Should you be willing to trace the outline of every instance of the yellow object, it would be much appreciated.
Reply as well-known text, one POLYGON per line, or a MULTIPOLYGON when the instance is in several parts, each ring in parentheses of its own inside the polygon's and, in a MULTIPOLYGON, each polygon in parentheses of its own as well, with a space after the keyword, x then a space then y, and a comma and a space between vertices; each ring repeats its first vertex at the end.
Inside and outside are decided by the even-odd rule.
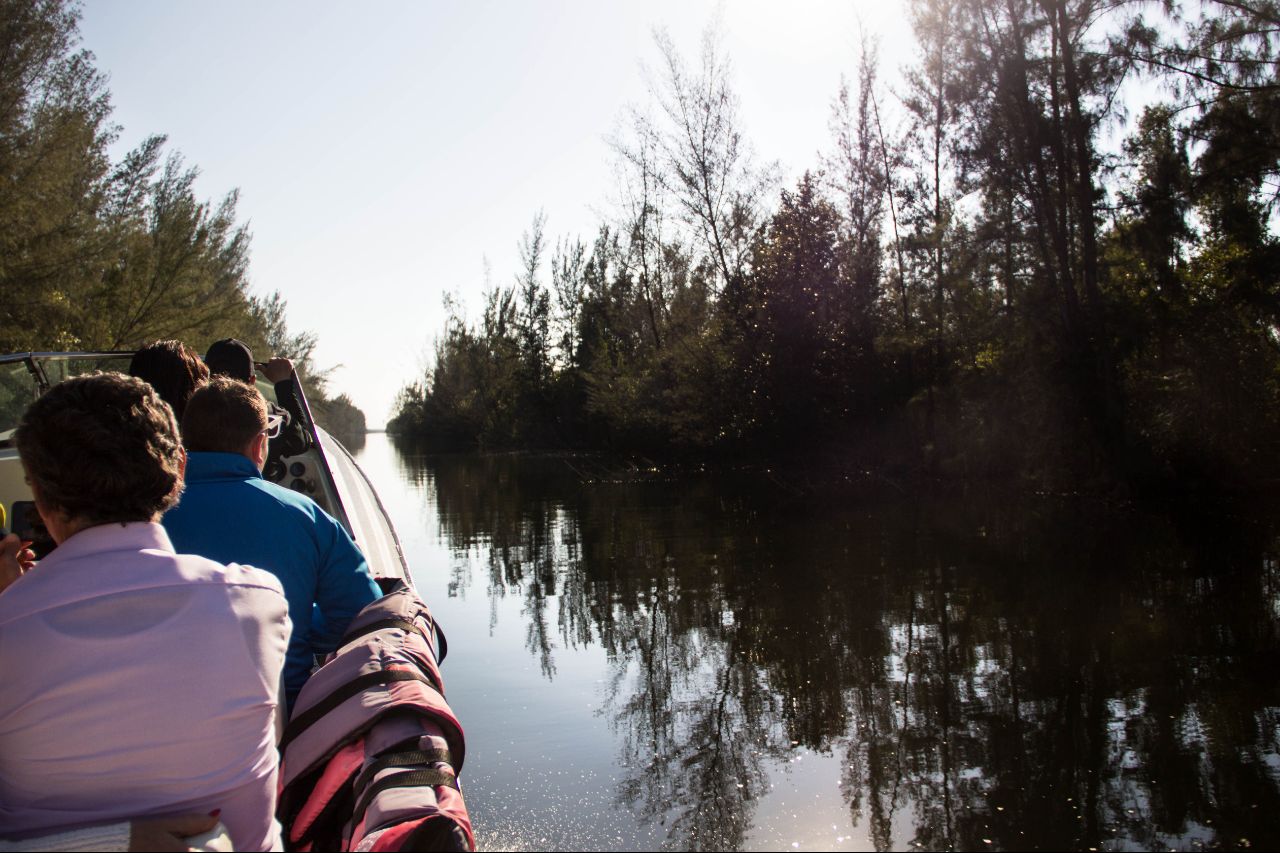
MULTIPOLYGON (((11 511, 15 502, 32 500, 31 488, 26 482, 22 466, 15 450, 11 448, 0 448, 0 509, 0 527, 8 528, 5 510, 11 511)), ((15 515, 14 524, 21 522, 15 515)))

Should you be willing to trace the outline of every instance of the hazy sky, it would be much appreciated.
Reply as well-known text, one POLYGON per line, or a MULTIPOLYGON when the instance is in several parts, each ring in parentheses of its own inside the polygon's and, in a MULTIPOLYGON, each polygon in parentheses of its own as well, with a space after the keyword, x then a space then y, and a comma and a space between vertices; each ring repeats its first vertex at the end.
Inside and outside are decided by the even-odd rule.
POLYGON ((495 283, 509 284, 517 266, 517 240, 540 208, 547 213, 549 236, 591 235, 610 199, 612 169, 607 141, 628 105, 647 100, 643 63, 656 64, 653 27, 665 27, 685 56, 695 59, 701 31, 719 12, 741 102, 743 124, 760 160, 779 160, 789 176, 817 165, 818 151, 827 145, 830 104, 843 74, 853 77, 860 23, 881 34, 885 78, 911 58, 901 0, 677 2, 387 2, 372 4, 87 0, 82 23, 83 40, 109 78, 122 151, 157 132, 203 172, 198 190, 211 199, 240 188, 239 217, 253 233, 250 275, 256 292, 281 291, 288 300, 290 327, 319 334, 318 363, 341 366, 333 387, 350 395, 376 426, 385 423, 397 389, 417 375, 443 322, 442 294, 455 291, 477 307, 488 257, 495 283))

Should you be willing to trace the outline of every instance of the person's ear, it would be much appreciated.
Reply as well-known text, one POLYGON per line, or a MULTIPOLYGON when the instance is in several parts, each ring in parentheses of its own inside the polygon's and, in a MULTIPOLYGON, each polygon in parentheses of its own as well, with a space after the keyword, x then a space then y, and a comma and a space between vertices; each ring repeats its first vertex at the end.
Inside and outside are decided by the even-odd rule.
POLYGON ((37 512, 46 528, 49 528, 49 519, 54 516, 54 511, 47 506, 39 489, 35 482, 29 482, 32 493, 34 506, 37 512))
POLYGON ((188 457, 185 448, 179 446, 178 453, 178 476, 174 488, 175 493, 181 493, 184 488, 185 480, 185 472, 187 467, 188 457))
POLYGON ((250 444, 250 450, 249 457, 257 466, 260 470, 264 467, 268 452, 269 442, 268 436, 264 433, 258 433, 250 444))
POLYGON ((32 481, 31 486, 33 497, 33 503, 42 523, 55 543, 59 544, 80 528, 73 525, 68 515, 63 511, 47 505, 36 484, 32 481))

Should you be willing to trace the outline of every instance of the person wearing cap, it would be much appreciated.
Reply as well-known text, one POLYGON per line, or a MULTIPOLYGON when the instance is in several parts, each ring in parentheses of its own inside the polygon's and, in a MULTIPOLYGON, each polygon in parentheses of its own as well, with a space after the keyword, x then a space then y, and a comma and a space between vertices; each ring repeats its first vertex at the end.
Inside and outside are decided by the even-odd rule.
POLYGON ((353 617, 381 594, 364 557, 342 525, 308 497, 265 480, 260 473, 267 456, 268 440, 281 422, 278 415, 268 413, 266 402, 255 386, 217 375, 190 397, 182 424, 182 439, 187 451, 186 488, 180 503, 165 514, 163 524, 177 549, 214 560, 246 563, 271 572, 282 583, 293 626, 284 668, 285 693, 290 708, 310 673, 314 657, 336 650, 353 617))
MULTIPOLYGON (((273 459, 297 455, 305 451, 309 445, 300 404, 296 396, 293 379, 294 367, 290 358, 274 357, 262 366, 263 377, 273 384, 278 405, 268 402, 269 413, 283 416, 283 424, 278 435, 270 441, 268 458, 273 459)), ((204 361, 211 375, 226 376, 251 385, 255 385, 255 364, 251 349, 243 342, 232 337, 214 342, 206 353, 204 361)))

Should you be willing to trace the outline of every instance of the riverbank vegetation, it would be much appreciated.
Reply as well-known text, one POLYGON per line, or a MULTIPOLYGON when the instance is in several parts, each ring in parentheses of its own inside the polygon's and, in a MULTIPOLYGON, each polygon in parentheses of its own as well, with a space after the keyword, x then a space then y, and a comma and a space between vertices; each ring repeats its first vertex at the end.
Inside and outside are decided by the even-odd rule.
POLYGON ((201 200, 194 189, 199 170, 166 146, 165 136, 153 135, 117 160, 111 154, 120 129, 111 122, 112 109, 106 79, 79 43, 77 6, 64 0, 0 0, 0 295, 0 352, 132 349, 159 339, 181 339, 202 353, 213 340, 232 336, 247 342, 259 357, 274 353, 294 359, 318 421, 363 434, 364 417, 345 395, 331 398, 326 389, 327 372, 314 364, 315 334, 290 331, 281 294, 255 295, 249 280, 250 232, 237 218, 237 194, 234 190, 218 201, 201 200))
POLYGON ((1280 186, 1280 91, 1276 53, 1280 8, 1271 0, 1160 5, 1095 0, 911 0, 917 58, 892 94, 883 82, 875 43, 864 43, 855 80, 835 93, 826 152, 795 184, 779 186, 776 167, 756 163, 740 121, 729 61, 712 33, 692 64, 660 33, 651 102, 631 109, 612 146, 618 162, 617 209, 590 239, 551 240, 540 215, 521 241, 522 266, 512 285, 492 287, 477 318, 455 305, 426 374, 402 390, 390 431, 438 449, 572 447, 724 459, 822 455, 848 471, 892 471, 1013 479, 1051 488, 1103 482, 1263 487, 1279 475, 1280 253, 1273 216, 1280 186))

